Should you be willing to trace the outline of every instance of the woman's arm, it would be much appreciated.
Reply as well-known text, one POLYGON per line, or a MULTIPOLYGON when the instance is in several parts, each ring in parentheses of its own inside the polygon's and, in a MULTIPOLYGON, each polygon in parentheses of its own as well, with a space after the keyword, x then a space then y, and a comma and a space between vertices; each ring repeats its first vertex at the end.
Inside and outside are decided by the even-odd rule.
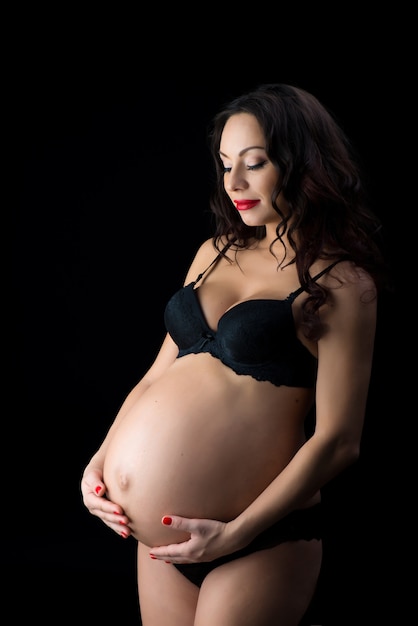
MULTIPOLYGON (((167 333, 156 358, 151 366, 141 379, 129 393, 120 408, 100 447, 92 457, 84 470, 81 482, 81 491, 84 504, 90 513, 98 517, 111 528, 123 536, 128 536, 130 531, 127 525, 129 521, 119 504, 109 501, 106 497, 106 486, 103 481, 103 465, 109 443, 115 431, 133 406, 144 393, 173 363, 176 359, 178 354, 178 347, 167 333)), ((184 284, 187 284, 209 265, 214 255, 214 249, 212 239, 208 239, 200 247, 188 271, 184 284)))
POLYGON ((377 300, 374 285, 369 277, 361 272, 356 282, 351 278, 332 291, 333 302, 321 311, 321 318, 327 327, 327 332, 318 342, 318 371, 315 402, 316 408, 316 424, 314 433, 299 450, 287 466, 258 499, 236 521, 238 525, 255 535, 294 509, 300 507, 321 488, 350 465, 356 461, 359 455, 372 366, 376 321, 377 300))
POLYGON ((100 447, 90 460, 83 473, 81 481, 81 491, 84 504, 90 513, 98 517, 112 529, 126 537, 131 534, 128 525, 129 521, 122 509, 117 503, 112 502, 106 498, 106 487, 103 481, 103 465, 108 446, 113 434, 131 408, 143 394, 177 358, 178 348, 167 333, 157 356, 152 365, 143 377, 130 392, 121 406, 100 447))

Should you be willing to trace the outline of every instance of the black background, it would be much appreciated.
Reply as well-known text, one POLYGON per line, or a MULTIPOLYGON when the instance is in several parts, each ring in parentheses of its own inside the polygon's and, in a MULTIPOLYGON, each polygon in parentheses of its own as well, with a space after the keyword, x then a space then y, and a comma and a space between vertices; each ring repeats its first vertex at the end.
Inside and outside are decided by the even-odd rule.
MULTIPOLYGON (((63 618, 138 624, 134 542, 121 540, 82 507, 79 486, 82 469, 101 441, 123 399, 154 358, 164 334, 162 314, 166 300, 182 282, 187 266, 201 241, 212 233, 207 200, 213 175, 207 148, 206 129, 213 114, 230 98, 262 82, 290 82, 313 92, 336 116, 360 153, 369 193, 390 237, 392 262, 398 264, 392 211, 399 201, 396 153, 400 152, 399 127, 403 120, 398 91, 388 86, 387 73, 394 72, 386 57, 371 55, 339 65, 338 72, 329 63, 331 51, 317 63, 307 57, 302 65, 293 61, 267 73, 254 71, 244 78, 230 78, 234 72, 189 73, 168 71, 145 76, 139 71, 110 71, 105 63, 54 63, 52 51, 47 65, 32 62, 29 52, 14 79, 8 125, 12 134, 15 188, 6 239, 7 310, 11 312, 7 359, 7 409, 3 447, 3 512, 7 520, 1 543, 11 590, 24 590, 22 600, 10 602, 16 621, 28 614, 56 624, 63 618)), ((323 573, 312 610, 313 623, 353 624, 360 614, 370 624, 380 612, 392 574, 387 565, 392 549, 382 546, 380 537, 391 532, 393 516, 385 503, 396 488, 392 459, 396 439, 390 423, 396 406, 388 360, 396 349, 393 299, 382 301, 361 459, 323 491, 328 515, 323 573)))

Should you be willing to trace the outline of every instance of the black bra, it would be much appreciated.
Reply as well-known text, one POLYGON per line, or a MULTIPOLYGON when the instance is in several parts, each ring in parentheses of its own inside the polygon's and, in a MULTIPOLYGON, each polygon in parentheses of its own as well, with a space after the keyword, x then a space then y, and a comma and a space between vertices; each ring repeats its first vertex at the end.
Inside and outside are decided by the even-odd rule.
MULTIPOLYGON (((216 332, 209 327, 202 311, 195 286, 211 266, 219 260, 221 252, 210 265, 210 266, 193 281, 176 292, 167 303, 164 316, 166 329, 179 348, 178 358, 193 353, 209 353, 240 375, 249 375, 259 381, 268 381, 277 386, 283 385, 308 388, 314 386, 316 378, 317 360, 300 341, 296 334, 292 308, 292 304, 296 297, 304 291, 303 286, 291 293, 284 300, 266 299, 254 299, 241 302, 226 311, 220 318, 216 332)), ((314 280, 318 279, 340 261, 338 260, 315 276, 314 280)))

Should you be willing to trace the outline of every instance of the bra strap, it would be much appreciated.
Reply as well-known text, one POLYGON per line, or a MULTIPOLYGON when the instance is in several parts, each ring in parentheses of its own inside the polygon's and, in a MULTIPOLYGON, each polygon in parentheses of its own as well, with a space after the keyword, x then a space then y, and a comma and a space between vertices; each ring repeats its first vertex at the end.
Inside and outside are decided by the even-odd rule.
MULTIPOLYGON (((346 258, 342 258, 335 261, 320 272, 311 279, 315 282, 322 276, 332 269, 333 267, 339 263, 344 260, 346 260, 346 258)), ((287 296, 286 300, 293 302, 297 296, 301 294, 305 290, 306 286, 306 284, 300 287, 296 290, 292 292, 287 296)))
POLYGON ((233 242, 232 241, 227 243, 221 251, 219 251, 217 255, 203 272, 200 273, 194 282, 194 284, 198 283, 211 267, 216 264, 224 253, 229 249, 233 242))

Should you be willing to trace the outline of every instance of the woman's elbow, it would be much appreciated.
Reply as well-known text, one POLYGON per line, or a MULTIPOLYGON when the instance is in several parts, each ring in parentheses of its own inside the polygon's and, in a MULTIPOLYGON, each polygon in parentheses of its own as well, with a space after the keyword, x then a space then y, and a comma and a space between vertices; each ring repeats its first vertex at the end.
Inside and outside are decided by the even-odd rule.
POLYGON ((329 434, 325 437, 320 436, 317 432, 319 446, 322 450, 321 456, 325 461, 328 466, 332 465, 334 469, 333 473, 338 473, 356 462, 360 455, 360 440, 348 434, 335 434, 331 437, 329 434))
POLYGON ((349 436, 339 436, 332 442, 333 456, 336 460, 341 470, 342 470, 357 462, 360 455, 360 440, 349 436))

